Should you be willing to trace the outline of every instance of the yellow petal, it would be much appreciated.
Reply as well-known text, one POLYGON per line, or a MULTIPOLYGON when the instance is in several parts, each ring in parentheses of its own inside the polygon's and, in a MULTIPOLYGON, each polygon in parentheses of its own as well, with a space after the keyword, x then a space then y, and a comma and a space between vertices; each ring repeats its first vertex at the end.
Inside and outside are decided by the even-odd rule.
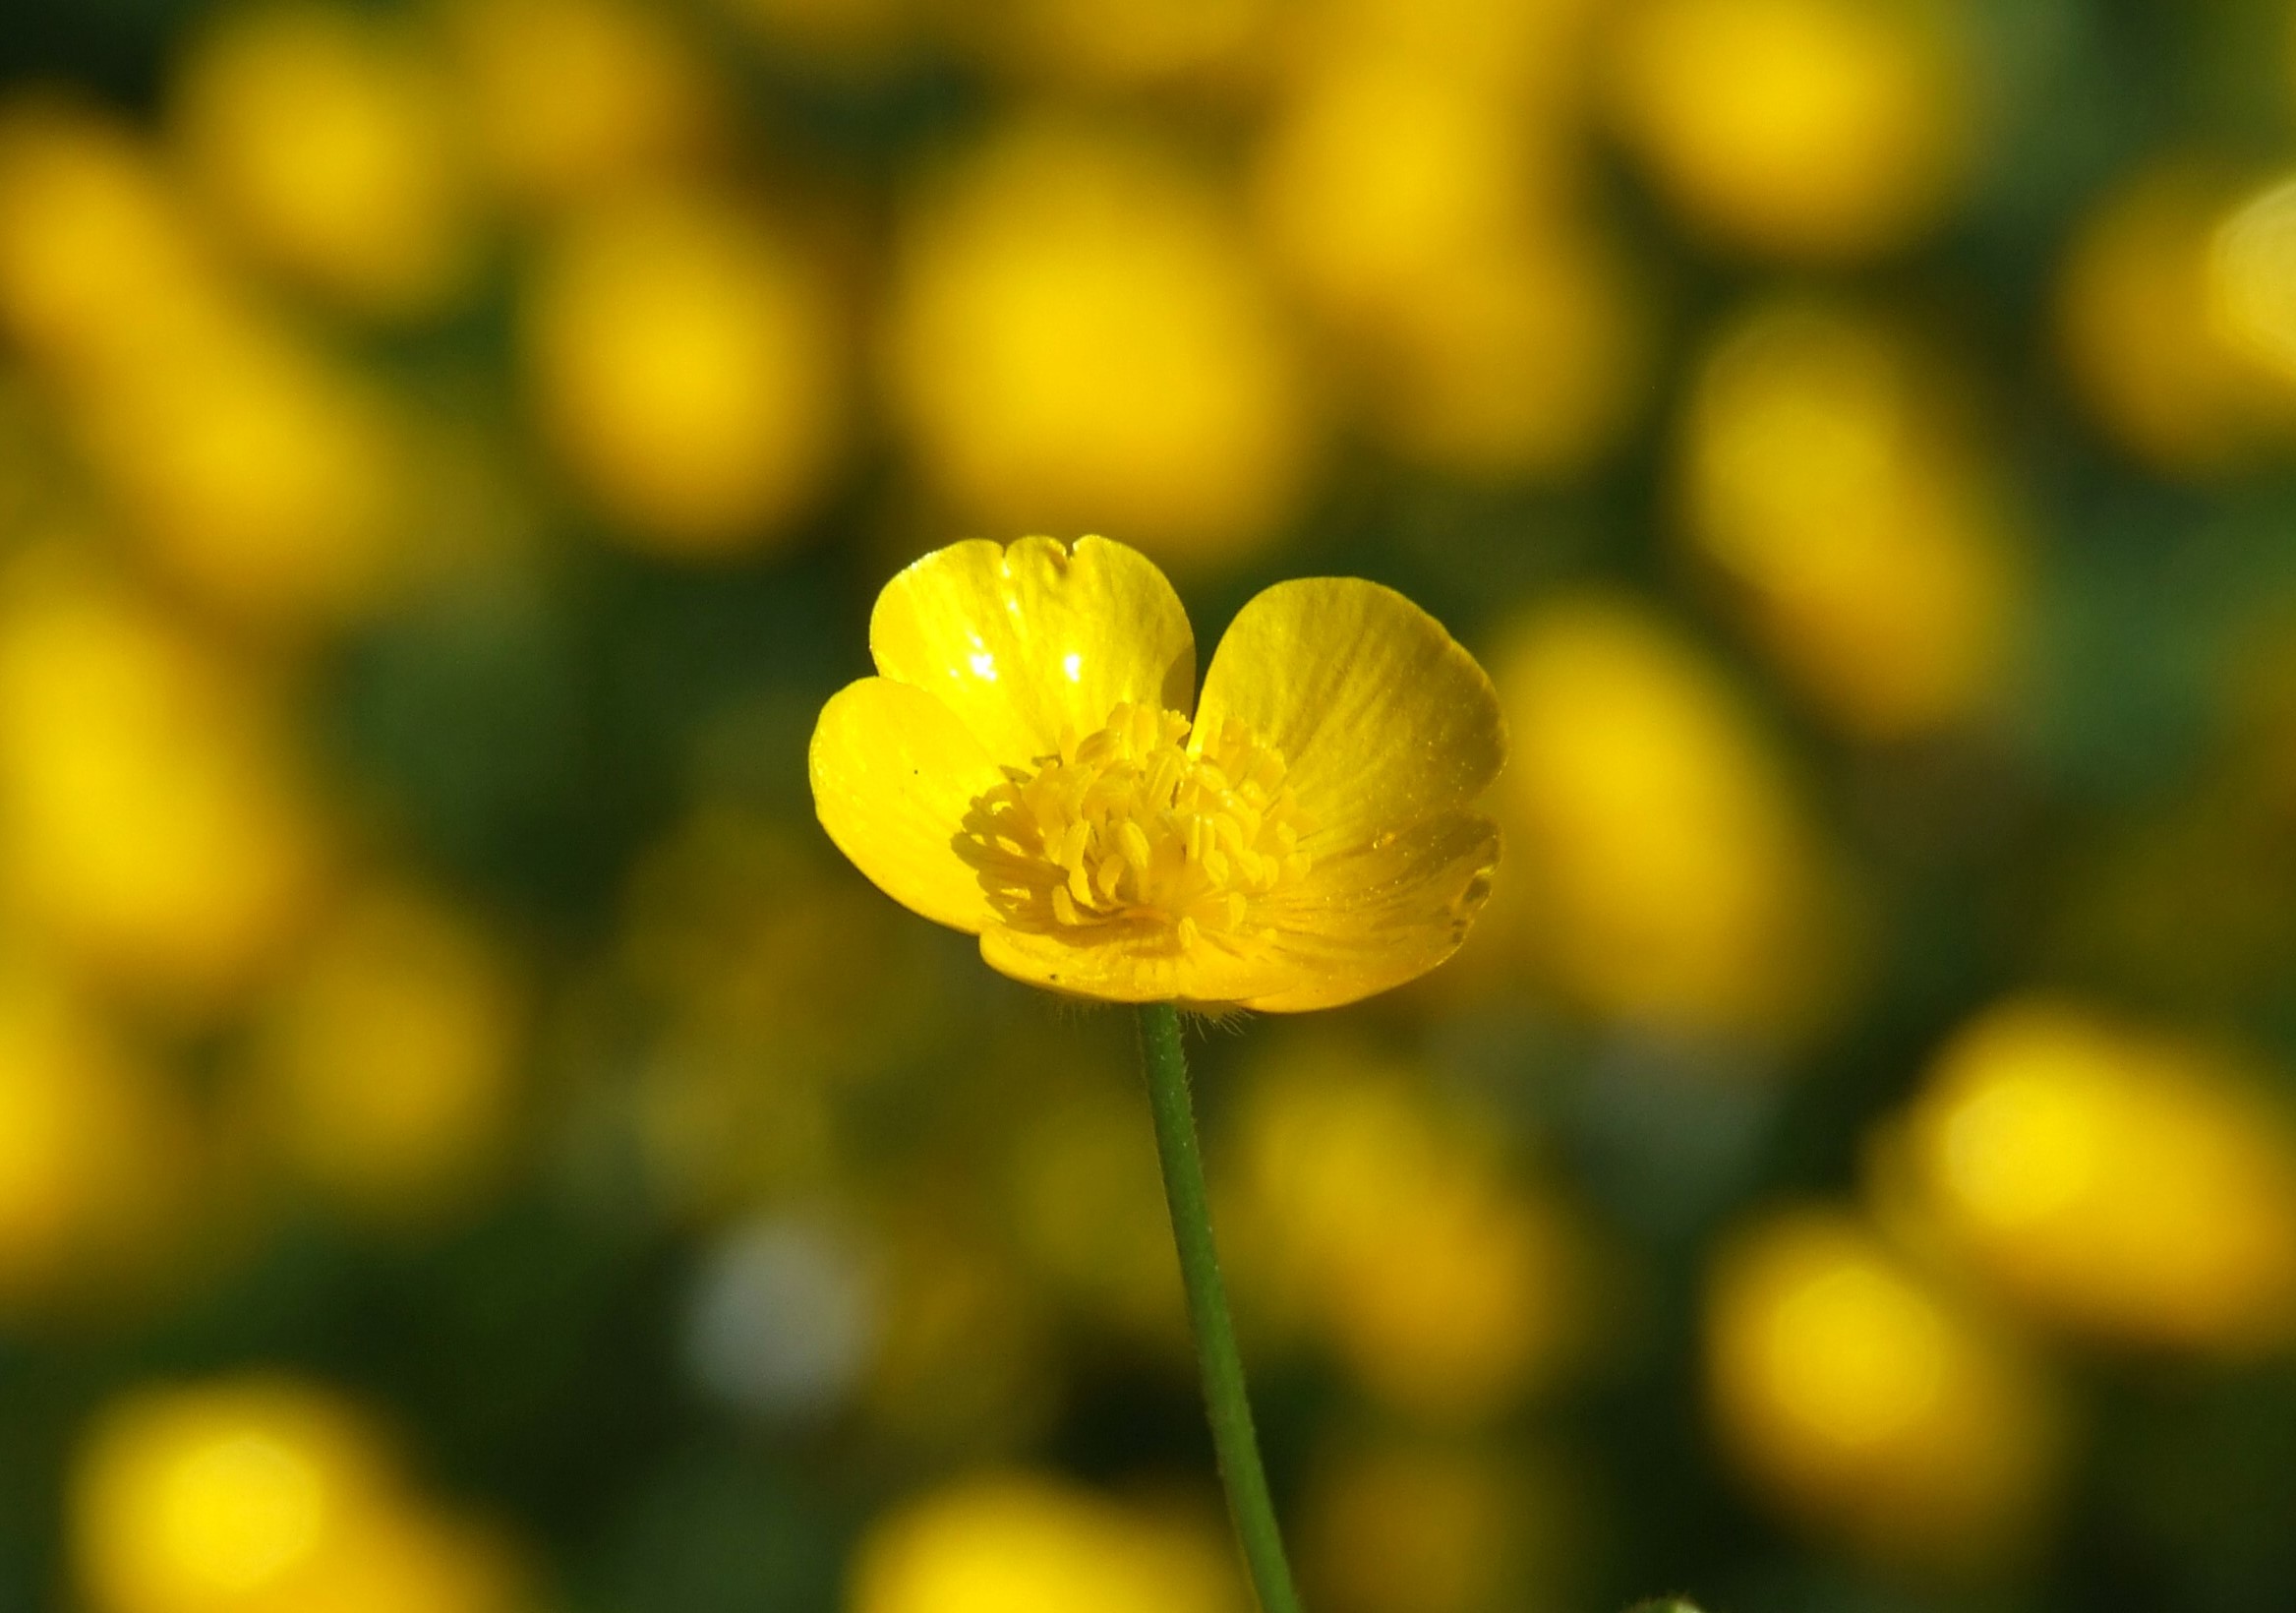
POLYGON ((1499 829, 1477 813, 1453 810, 1315 865, 1302 884, 1266 900, 1254 909, 1254 920, 1273 925, 1272 956, 1285 967, 1286 979, 1235 999, 1245 1007, 1281 1013, 1338 1006, 1397 986, 1437 967, 1456 951, 1489 894, 1500 854, 1499 829))
POLYGON ((1220 642, 1206 681, 1196 734, 1214 737, 1227 716, 1236 716, 1283 755, 1297 803, 1315 826, 1302 845, 1321 859, 1469 802, 1497 776, 1505 756, 1504 727, 1496 693, 1482 669, 1434 618, 1391 589, 1360 579, 1316 578, 1287 581, 1265 590, 1244 607, 1220 642))
POLYGON ((1031 537, 1004 547, 982 539, 965 542, 928 554, 898 575, 880 593, 870 624, 871 652, 881 675, 931 692, 953 710, 999 764, 1022 767, 1058 749, 1065 729, 1082 736, 1101 728, 1118 702, 1148 702, 1184 712, 1191 708, 1195 646, 1184 609, 1162 572, 1125 545, 1086 536, 1071 550, 1049 538, 1031 537))
POLYGON ((926 918, 968 932, 978 932, 994 916, 974 869, 956 849, 963 820, 973 800, 1002 780, 988 753, 949 709, 929 693, 883 678, 854 682, 832 698, 823 709, 809 747, 809 773, 818 817, 835 844, 881 890, 926 918))
POLYGON ((1184 952, 1175 950, 1168 932, 1159 931, 1084 942, 994 926, 981 931, 981 955, 992 968, 1015 980, 1076 996, 1115 1002, 1174 1002, 1186 1007, 1226 1008, 1260 992, 1283 988, 1296 973, 1289 963, 1257 956, 1244 960, 1201 946, 1184 952))

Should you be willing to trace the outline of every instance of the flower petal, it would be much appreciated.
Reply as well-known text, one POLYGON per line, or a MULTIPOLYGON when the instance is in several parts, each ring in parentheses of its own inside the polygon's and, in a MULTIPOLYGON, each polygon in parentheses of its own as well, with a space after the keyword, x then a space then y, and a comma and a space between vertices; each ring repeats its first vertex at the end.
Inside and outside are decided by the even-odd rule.
POLYGON ((1287 980, 1237 999, 1244 1007, 1280 1013, 1338 1006, 1402 985, 1437 967, 1456 951, 1490 893, 1501 850, 1498 825, 1473 812, 1452 810, 1316 865, 1301 885, 1263 902, 1254 917, 1274 926, 1273 956, 1286 966, 1287 980))
POLYGON ((871 652, 881 675, 931 692, 955 712, 1000 765, 1025 766, 1059 748, 1064 729, 1086 735, 1103 726, 1119 701, 1153 702, 1184 713, 1192 708, 1194 641, 1183 606, 1162 573, 1137 551, 1105 539, 1086 536, 1072 550, 1049 538, 1030 537, 1005 547, 981 539, 929 553, 890 581, 879 596, 870 624, 871 652))
POLYGON ((1316 825, 1304 843, 1313 854, 1328 856, 1469 802, 1497 776, 1506 754, 1504 727, 1496 693, 1483 670, 1435 619, 1392 589, 1357 578, 1310 578, 1278 583, 1245 605, 1219 644, 1206 681, 1196 734, 1215 736, 1224 719, 1235 715, 1283 754, 1297 804, 1316 825))
POLYGON ((1239 958, 1201 947, 1185 952, 1175 951, 1168 931, 1157 930, 1086 942, 996 926, 981 931, 981 955, 994 970, 1016 980, 1072 995, 1114 1002, 1173 1002, 1185 1007, 1227 1008, 1258 992, 1284 988, 1294 974, 1291 964, 1265 957, 1239 958))
POLYGON ((809 774, 818 817, 835 844, 877 886, 905 906, 938 923, 974 934, 995 916, 975 870, 956 850, 961 823, 974 799, 1000 782, 1002 776, 986 750, 949 708, 927 692, 886 679, 873 677, 851 684, 826 703, 809 746, 809 774))
POLYGON ((1479 814, 1454 809, 1317 866, 1301 885, 1257 904, 1252 917, 1274 931, 1239 955, 1206 944, 1177 952, 1167 931, 1111 929, 1106 938, 1088 941, 992 926, 981 931, 981 955, 992 967, 1013 979, 1078 996, 1119 1002, 1171 1001, 1184 1006, 1292 1012, 1342 1005, 1398 986, 1440 965, 1456 951, 1489 894, 1500 854, 1499 828, 1479 814))

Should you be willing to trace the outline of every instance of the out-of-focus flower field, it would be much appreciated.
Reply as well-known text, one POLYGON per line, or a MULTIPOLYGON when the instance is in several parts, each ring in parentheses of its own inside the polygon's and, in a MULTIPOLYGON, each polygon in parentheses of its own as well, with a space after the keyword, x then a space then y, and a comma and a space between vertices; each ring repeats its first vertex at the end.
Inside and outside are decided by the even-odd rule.
POLYGON ((1463 954, 1423 983, 1349 1011, 1214 1022, 1194 1039, 1216 1210, 1281 1513, 1316 1613, 1572 1613, 1678 1589, 1719 1613, 2235 1613, 2296 1606, 2296 13, 2282 0, 10 0, 0 11, 0 1613, 1240 1613, 1127 1016, 1029 992, 865 884, 814 825, 802 754, 825 696, 865 670, 868 604, 901 565, 960 537, 1106 532, 1172 573, 1207 645, 1255 589, 1295 574, 1373 576, 1434 610, 1492 670, 1511 728, 1498 891, 1463 954))

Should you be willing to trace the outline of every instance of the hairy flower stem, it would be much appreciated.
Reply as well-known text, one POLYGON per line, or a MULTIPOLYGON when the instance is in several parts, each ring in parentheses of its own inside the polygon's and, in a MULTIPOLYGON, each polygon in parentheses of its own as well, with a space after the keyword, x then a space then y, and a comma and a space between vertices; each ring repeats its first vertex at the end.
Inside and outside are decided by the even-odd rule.
POLYGON ((1234 1329, 1218 1265, 1177 1009, 1168 1003, 1141 1005, 1139 1025, 1164 1182, 1200 1364, 1208 1419, 1232 1519, 1263 1613, 1298 1613, 1299 1605, 1280 1537, 1256 1436, 1234 1329))

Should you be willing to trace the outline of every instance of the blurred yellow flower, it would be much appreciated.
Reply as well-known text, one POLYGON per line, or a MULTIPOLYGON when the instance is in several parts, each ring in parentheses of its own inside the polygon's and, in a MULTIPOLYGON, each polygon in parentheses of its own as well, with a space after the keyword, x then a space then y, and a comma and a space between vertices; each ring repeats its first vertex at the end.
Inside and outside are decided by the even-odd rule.
POLYGON ((1891 741, 1966 720, 1981 712, 2000 687, 2016 626, 2019 589, 2001 488, 1977 453, 1949 384, 1912 344, 1872 318, 1820 303, 1791 300, 1760 304, 1734 319, 1714 340, 1700 368, 1682 437, 1683 517, 1691 543, 1733 587, 1763 646, 1834 720, 1860 738, 1891 741))
POLYGON ((1514 852, 1486 952, 1502 937, 1531 961, 1535 972, 1598 1016, 1688 1036, 1772 1042, 1805 1028, 1840 991, 1844 913, 1834 871, 1777 752, 1719 672, 1659 619, 1625 600, 1584 595, 1549 602, 1508 630, 1494 665, 1514 753, 1497 804, 1514 852))
POLYGON ((1982 1015, 1947 1045, 1916 1103, 1876 1141, 1876 1192, 1883 1210, 1915 1237, 1971 1265, 2007 1296, 2044 1318, 2099 1337, 2163 1347, 2241 1354, 2296 1339, 2296 1127, 2260 1093, 2245 1087, 2221 1052, 2131 1029, 2066 1001, 2017 998, 1982 1015))
POLYGON ((13 955, 0 961, 0 1311, 12 1316, 87 1300, 101 1303, 181 1262, 200 1181, 201 1138, 184 1095, 100 1020, 90 1005, 49 972, 13 955))
POLYGON ((1297 1011, 1351 1002, 1422 975, 1455 951, 1488 892, 1499 850, 1496 827, 1467 808, 1503 762, 1504 730, 1488 678, 1438 623, 1393 591, 1359 579, 1299 579, 1267 588, 1237 614, 1195 702, 1194 639, 1179 598, 1151 563, 1125 546, 1089 536, 1071 548, 1049 539, 964 543, 929 554, 886 584, 871 618, 870 645, 880 676, 852 684, 825 706, 809 749, 815 808, 834 842, 882 889, 923 916, 979 937, 983 958, 1010 977, 1078 996, 1297 1011))
POLYGON ((2211 239, 2207 278, 2212 326, 2232 349, 2273 374, 2282 384, 2296 388, 2296 176, 2284 174, 2243 196, 2222 219, 2211 239))
POLYGON ((2029 1532, 2053 1481, 2056 1446, 2053 1407, 2024 1362, 1978 1321, 1902 1263, 1866 1226, 1843 1213, 1812 1208, 1781 1213, 1742 1229, 1715 1256, 1706 1300, 1707 1376, 1712 1409, 1730 1459, 1782 1508, 1870 1553, 1940 1568, 1969 1565, 2012 1548, 2029 1532))
POLYGON ((523 1008, 509 959, 473 922, 432 894, 394 883, 377 882, 347 899, 307 942, 257 1025, 251 1100, 267 1140, 302 1180, 363 1212, 419 1220, 454 1207, 482 1185, 500 1158, 517 1105, 523 1008))
POLYGON ((1324 0, 1313 7, 1295 7, 1287 18, 1286 63, 1295 78, 1316 78, 1339 65, 1384 63, 1432 73, 1461 94, 1513 106, 1523 117, 1553 129, 1577 124, 1592 65, 1590 55, 1599 23, 1617 0, 1324 0))
POLYGON ((844 438, 847 388, 839 314, 817 269, 767 220, 724 198, 654 192, 596 209, 566 229, 535 272, 521 315, 526 385, 543 431, 575 481, 637 546, 673 556, 699 557, 750 550, 774 542, 821 490, 844 438))
POLYGON ((1287 1049, 1254 1081, 1236 1117, 1222 1211, 1247 1292, 1281 1322, 1325 1336, 1355 1378, 1387 1404, 1424 1416, 1466 1422, 1502 1413, 1560 1368, 1579 1320, 1578 1248, 1560 1205, 1508 1174, 1487 1123, 1438 1105, 1416 1071, 1383 1066, 1340 1044, 1313 1041, 1287 1049))
POLYGON ((286 1378, 254 1376, 134 1392, 104 1409, 79 1452, 70 1498, 72 1541, 79 1581, 94 1613, 508 1613, 522 1604, 512 1556, 492 1533, 436 1513, 407 1491, 385 1440, 367 1418, 328 1391, 286 1378))
POLYGON ((1559 185, 1512 106, 1499 97, 1466 93, 1451 76, 1403 59, 1348 56, 1323 66, 1287 92, 1256 154, 1253 198, 1258 221, 1285 271, 1319 313, 1343 330, 1371 335, 1434 290, 1457 264, 1488 258, 1511 237, 1535 195, 1559 185))
POLYGON ((1289 95, 1258 151, 1253 197, 1260 225, 1280 268, 1330 332, 1371 427, 1403 455, 1473 476, 1562 475, 1579 469, 1615 444, 1641 395, 1648 323, 1623 257, 1564 192, 1568 153, 1539 149, 1512 100, 1463 90, 1457 74, 1384 57, 1328 62, 1289 95))
POLYGON ((160 568, 212 604, 256 624, 291 629, 332 625, 375 606, 391 580, 405 513, 400 503, 405 445, 392 409, 370 379, 259 326, 226 320, 179 345, 153 350, 70 391, 66 409, 87 457, 106 481, 133 533, 160 568))
POLYGON ((221 299, 197 235, 148 149, 121 120, 74 101, 18 93, 0 104, 0 328, 35 361, 79 373, 176 342, 216 320, 221 299))
POLYGON ((92 113, 32 100, 0 114, 0 324, 35 360, 77 445, 157 565, 208 602, 256 621, 296 627, 335 621, 372 602, 387 575, 397 526, 401 446, 395 419, 371 379, 353 375, 257 312, 211 263, 150 153, 133 134, 92 113))
POLYGON ((73 1544, 82 1585, 99 1613, 288 1613, 359 1532, 368 1514, 388 1505, 391 1480, 379 1433, 332 1395, 283 1379, 249 1378, 131 1394, 107 1407, 86 1439, 77 1463, 71 1499, 73 1544))
POLYGON ((442 0, 441 18, 461 103, 485 176, 508 204, 528 212, 546 212, 684 173, 722 145, 727 114, 722 85, 694 42, 679 31, 668 10, 628 0, 442 0))
POLYGON ((292 0, 235 14, 199 35, 176 71, 169 127, 193 186, 247 254, 357 312, 382 316, 420 316, 436 312, 468 282, 476 246, 466 176, 444 86, 413 34, 333 0, 292 0))
POLYGON ((298 1586, 289 1607, 295 1613, 526 1613, 536 1605, 529 1589, 527 1568, 511 1544, 495 1529, 424 1508, 403 1506, 362 1519, 323 1574, 298 1586))
POLYGON ((206 644, 148 604, 64 555, 24 556, 0 583, 0 870, 19 912, 101 973, 185 1008, 235 1001, 292 939, 315 895, 324 830, 257 689, 206 644))
POLYGON ((2090 418, 2117 446, 2154 470, 2196 480, 2235 469, 2286 445, 2296 430, 2296 383, 2254 329, 2259 298, 2282 294, 2272 282, 2272 267, 2220 248, 2221 234, 2243 199, 2238 176, 2197 155, 2158 159, 2125 179, 2096 203, 2069 245, 2057 291, 2057 324, 2068 378, 2090 418))
POLYGON ((1694 228, 1729 247, 1806 261, 1854 259, 1892 250, 1914 239, 1941 215, 1963 179, 1973 143, 1974 88, 1954 0, 1636 0, 1620 17, 1610 67, 1610 96, 1617 125, 1659 188, 1694 228))
POLYGON ((883 353, 892 405, 931 482, 971 522, 997 529, 1119 528, 1167 565, 1209 566, 1269 538, 1294 511, 1314 441, 1306 386, 1280 320, 1222 200, 1177 164, 1148 150, 1054 126, 1011 131, 966 162, 911 211, 896 269, 883 353))
POLYGON ((1406 457, 1459 474, 1489 478, 1560 478, 1582 471, 1619 444, 1644 395, 1648 319, 1633 290, 1633 273, 1612 242, 1584 222, 1557 218, 1523 231, 1504 252, 1452 265, 1425 298, 1411 301, 1391 328, 1387 351, 1372 360, 1366 413, 1382 438, 1406 457))
POLYGON ((1122 1505, 1052 1478, 1020 1472, 965 1477, 876 1521, 856 1549, 846 1603, 847 1613, 1241 1613, 1246 1603, 1228 1569, 1217 1533, 1122 1505))

